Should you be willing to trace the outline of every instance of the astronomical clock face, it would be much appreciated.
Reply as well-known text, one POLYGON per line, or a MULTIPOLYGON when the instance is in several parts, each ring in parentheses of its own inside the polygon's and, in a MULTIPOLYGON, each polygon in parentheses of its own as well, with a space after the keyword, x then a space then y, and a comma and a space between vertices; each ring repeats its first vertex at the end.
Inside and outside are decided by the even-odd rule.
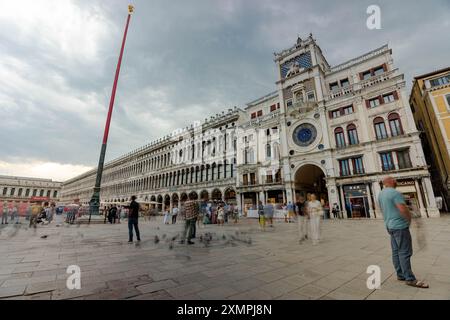
POLYGON ((309 51, 307 52, 302 54, 296 57, 291 60, 286 62, 282 65, 281 66, 281 70, 282 78, 286 78, 289 75, 303 69, 307 69, 311 67, 312 65, 311 55, 309 51))
POLYGON ((300 125, 294 130, 293 135, 293 140, 298 146, 305 147, 310 145, 316 140, 317 134, 317 130, 313 125, 308 123, 305 123, 300 125))

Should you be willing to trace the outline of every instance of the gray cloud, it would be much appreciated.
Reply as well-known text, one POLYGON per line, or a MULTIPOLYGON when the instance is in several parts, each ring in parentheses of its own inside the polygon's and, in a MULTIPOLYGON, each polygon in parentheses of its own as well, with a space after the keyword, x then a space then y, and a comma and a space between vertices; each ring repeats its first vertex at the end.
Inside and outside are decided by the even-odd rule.
MULTIPOLYGON (((375 1, 271 1, 267 0, 227 1, 193 0, 189 1, 135 0, 136 11, 131 22, 110 134, 107 159, 111 159, 186 125, 236 105, 240 106, 275 89, 276 73, 272 53, 291 46, 299 35, 304 38, 312 31, 330 64, 334 65, 387 43, 393 48, 395 63, 406 76, 408 86, 414 75, 447 66, 450 45, 448 41, 450 4, 446 0, 427 2, 395 1, 376 1, 382 11, 382 30, 368 30, 365 26, 367 17, 366 8, 375 1)), ((127 1, 68 1, 39 1, 41 8, 29 1, 19 0, 14 3, 31 12, 20 11, 18 18, 0 14, 0 160, 12 162, 29 159, 67 164, 91 166, 96 165, 126 13, 127 1), (47 12, 46 4, 55 6, 55 12, 47 12)), ((9 10, 6 3, 1 3, 0 11, 9 10)))

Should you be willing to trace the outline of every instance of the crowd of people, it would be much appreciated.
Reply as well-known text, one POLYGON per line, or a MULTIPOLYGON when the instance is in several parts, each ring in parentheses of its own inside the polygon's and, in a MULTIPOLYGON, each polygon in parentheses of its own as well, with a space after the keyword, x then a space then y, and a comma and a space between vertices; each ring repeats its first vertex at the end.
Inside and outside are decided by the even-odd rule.
POLYGON ((16 225, 23 224, 23 220, 27 221, 30 227, 36 228, 38 224, 47 225, 55 221, 56 226, 60 226, 65 222, 70 224, 74 223, 76 219, 85 213, 83 208, 79 205, 63 206, 58 206, 54 203, 46 202, 42 203, 37 201, 33 201, 28 204, 21 204, 9 203, 5 201, 1 210, 2 219, 1 224, 7 225, 8 224, 14 224, 16 225), (66 215, 65 220, 63 216, 64 212, 66 215))

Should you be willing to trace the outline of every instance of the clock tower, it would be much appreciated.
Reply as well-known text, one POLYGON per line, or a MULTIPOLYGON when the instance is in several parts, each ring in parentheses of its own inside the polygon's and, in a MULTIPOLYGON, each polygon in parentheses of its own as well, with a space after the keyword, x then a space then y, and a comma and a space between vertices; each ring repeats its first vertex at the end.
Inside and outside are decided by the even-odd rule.
POLYGON ((326 114, 324 104, 326 90, 325 85, 325 74, 330 67, 311 33, 305 40, 298 38, 294 46, 279 53, 274 53, 278 72, 278 79, 277 84, 283 117, 281 117, 282 141, 283 167, 285 186, 287 193, 287 200, 294 202, 301 196, 306 197, 306 193, 316 193, 319 198, 329 199, 327 188, 328 182, 332 181, 333 172, 330 152, 330 139, 327 128, 326 114), (304 190, 305 192, 299 194, 297 190, 304 190), (310 169, 304 171, 305 166, 310 169))

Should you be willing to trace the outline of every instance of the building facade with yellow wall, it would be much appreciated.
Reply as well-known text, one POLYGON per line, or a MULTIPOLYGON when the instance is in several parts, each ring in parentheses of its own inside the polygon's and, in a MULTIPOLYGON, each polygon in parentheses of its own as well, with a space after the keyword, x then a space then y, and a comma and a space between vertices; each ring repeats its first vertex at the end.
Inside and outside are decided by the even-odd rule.
POLYGON ((421 137, 424 151, 431 175, 433 187, 436 197, 442 197, 442 210, 446 211, 450 211, 450 67, 439 70, 415 77, 414 79, 410 97, 410 104, 415 122, 418 129, 421 133, 421 137))

